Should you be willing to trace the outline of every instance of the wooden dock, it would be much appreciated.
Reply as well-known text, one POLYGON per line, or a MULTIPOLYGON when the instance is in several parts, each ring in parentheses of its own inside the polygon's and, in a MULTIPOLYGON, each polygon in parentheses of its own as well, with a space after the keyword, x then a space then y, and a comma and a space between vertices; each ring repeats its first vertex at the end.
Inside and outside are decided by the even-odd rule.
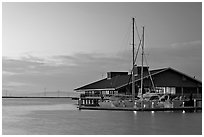
POLYGON ((77 108, 79 108, 79 110, 104 110, 119 111, 193 111, 202 110, 202 107, 186 107, 170 108, 135 108, 121 107, 105 108, 96 106, 92 107, 94 106, 82 106, 77 108))
POLYGON ((200 111, 201 110, 202 112, 202 100, 196 100, 196 99, 189 101, 182 101, 178 100, 172 101, 172 106, 164 107, 166 106, 162 107, 157 106, 157 103, 153 101, 147 102, 145 103, 147 104, 143 106, 145 107, 134 107, 128 106, 124 107, 124 105, 115 106, 111 107, 99 106, 99 103, 98 103, 100 99, 98 98, 80 98, 78 101, 78 109, 81 110, 103 110, 120 111, 189 111, 194 112, 198 110, 200 111))

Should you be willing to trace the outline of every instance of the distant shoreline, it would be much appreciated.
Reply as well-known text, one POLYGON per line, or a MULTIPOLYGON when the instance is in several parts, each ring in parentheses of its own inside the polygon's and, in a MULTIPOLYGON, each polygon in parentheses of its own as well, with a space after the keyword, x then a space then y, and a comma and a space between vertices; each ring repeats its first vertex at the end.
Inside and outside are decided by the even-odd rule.
POLYGON ((34 97, 20 96, 2 96, 2 98, 70 98, 74 100, 78 100, 78 97, 69 97, 63 96, 65 97, 48 97, 50 96, 46 97, 38 97, 34 96, 34 97))

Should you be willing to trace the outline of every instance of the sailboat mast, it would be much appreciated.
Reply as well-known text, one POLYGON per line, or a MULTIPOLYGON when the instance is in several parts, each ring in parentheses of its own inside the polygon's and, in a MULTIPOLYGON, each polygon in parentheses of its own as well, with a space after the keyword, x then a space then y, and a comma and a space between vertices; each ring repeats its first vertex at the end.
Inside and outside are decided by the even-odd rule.
POLYGON ((132 63, 133 67, 132 72, 132 99, 134 103, 135 99, 135 82, 134 84, 135 79, 134 72, 134 66, 135 68, 134 63, 135 65, 134 57, 134 53, 135 55, 134 50, 134 44, 135 46, 134 41, 134 30, 135 18, 132 18, 132 22, 133 32, 132 44, 133 48, 133 57, 132 55, 133 59, 133 63, 132 61, 133 65, 132 63))
POLYGON ((142 62, 141 75, 141 93, 143 99, 143 63, 144 49, 144 27, 143 25, 143 30, 142 43, 142 62))

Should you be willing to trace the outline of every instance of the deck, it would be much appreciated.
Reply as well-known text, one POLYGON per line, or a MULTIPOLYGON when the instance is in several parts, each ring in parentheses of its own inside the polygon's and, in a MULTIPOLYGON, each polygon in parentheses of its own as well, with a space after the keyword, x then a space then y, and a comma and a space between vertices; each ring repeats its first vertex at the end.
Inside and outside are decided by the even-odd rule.
POLYGON ((79 109, 80 110, 84 109, 85 110, 104 110, 119 111, 193 111, 202 110, 202 107, 187 107, 171 108, 135 108, 121 107, 105 108, 96 106, 92 107, 94 106, 82 106, 78 107, 79 109))

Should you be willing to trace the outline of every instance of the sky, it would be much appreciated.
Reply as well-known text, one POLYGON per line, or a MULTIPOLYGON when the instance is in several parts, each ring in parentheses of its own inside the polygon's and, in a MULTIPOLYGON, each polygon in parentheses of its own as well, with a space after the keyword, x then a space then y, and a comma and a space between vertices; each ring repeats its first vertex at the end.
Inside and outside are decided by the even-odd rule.
MULTIPOLYGON (((131 48, 132 35, 132 17, 136 17, 136 24, 138 31, 135 38, 137 48, 142 32, 142 26, 145 26, 145 55, 150 69, 156 69, 160 68, 171 67, 190 76, 195 76, 198 80, 202 80, 202 3, 166 3, 141 3, 137 2, 129 3, 87 3, 55 2, 51 3, 47 2, 31 2, 27 3, 23 2, 16 3, 12 2, 7 3, 3 2, 2 7, 2 85, 3 91, 2 95, 41 95, 59 91, 68 95, 75 94, 74 89, 84 85, 106 77, 106 72, 111 71, 131 71, 132 47, 131 48)), ((141 65, 140 57, 138 57, 137 65, 141 65)))

